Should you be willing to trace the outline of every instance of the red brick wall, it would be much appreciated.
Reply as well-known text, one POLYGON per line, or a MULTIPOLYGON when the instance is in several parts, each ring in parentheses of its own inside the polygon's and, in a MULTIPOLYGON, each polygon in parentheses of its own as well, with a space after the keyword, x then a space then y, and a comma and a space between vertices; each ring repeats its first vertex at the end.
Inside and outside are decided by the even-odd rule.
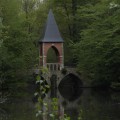
POLYGON ((44 56, 43 57, 42 59, 44 59, 44 63, 42 62, 43 60, 42 61, 40 60, 41 61, 40 64, 42 63, 43 64, 41 65, 46 64, 47 55, 48 51, 51 47, 55 47, 57 50, 59 54, 59 63, 62 64, 63 64, 63 57, 60 56, 63 56, 63 43, 42 43, 40 49, 40 56, 44 56), (45 55, 43 55, 43 54, 44 54, 45 55))

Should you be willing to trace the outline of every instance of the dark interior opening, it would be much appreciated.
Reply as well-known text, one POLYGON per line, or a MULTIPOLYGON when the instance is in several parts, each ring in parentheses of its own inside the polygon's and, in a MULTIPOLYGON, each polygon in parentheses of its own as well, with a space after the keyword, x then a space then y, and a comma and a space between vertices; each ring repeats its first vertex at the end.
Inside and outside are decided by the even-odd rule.
POLYGON ((54 47, 50 47, 52 48, 49 48, 47 55, 47 63, 58 63, 59 61, 59 54, 58 50, 54 47))
POLYGON ((82 93, 82 88, 83 84, 81 80, 76 76, 73 74, 69 74, 63 78, 60 83, 58 87, 59 90, 61 95, 66 99, 70 101, 73 101, 80 97, 80 96, 82 93))
POLYGON ((51 83, 51 98, 53 98, 57 97, 57 75, 55 75, 53 74, 50 79, 51 83))

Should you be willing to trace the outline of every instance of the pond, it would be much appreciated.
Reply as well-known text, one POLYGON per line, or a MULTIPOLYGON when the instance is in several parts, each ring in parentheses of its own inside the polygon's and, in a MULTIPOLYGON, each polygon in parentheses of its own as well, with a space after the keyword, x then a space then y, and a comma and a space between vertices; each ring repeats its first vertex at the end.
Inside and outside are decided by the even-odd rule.
MULTIPOLYGON (((64 114, 66 114, 71 117, 71 120, 78 120, 79 116, 83 119, 80 120, 120 120, 120 94, 119 92, 115 92, 103 90, 95 90, 88 88, 79 88, 78 86, 76 90, 73 86, 73 84, 63 84, 65 85, 59 87, 59 89, 52 89, 52 91, 49 91, 47 96, 45 99, 50 105, 50 98, 57 97, 58 97, 59 101, 59 112, 61 116, 64 114)), ((17 97, 13 95, 4 103, 0 104, 0 120, 40 120, 44 119, 45 120, 47 118, 36 118, 36 113, 34 99, 33 100, 34 89, 33 91, 29 86, 28 88, 32 90, 27 90, 23 91, 25 93, 19 93, 22 95, 19 97, 17 97)))

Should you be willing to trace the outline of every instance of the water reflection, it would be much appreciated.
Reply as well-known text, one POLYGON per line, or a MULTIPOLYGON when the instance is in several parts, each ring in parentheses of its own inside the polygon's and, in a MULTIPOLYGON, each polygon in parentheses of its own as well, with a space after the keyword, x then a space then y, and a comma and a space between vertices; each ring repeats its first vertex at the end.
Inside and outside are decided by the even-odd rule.
POLYGON ((63 97, 69 101, 74 101, 80 97, 82 93, 82 88, 81 88, 83 85, 80 79, 76 76, 72 74, 67 75, 64 79, 63 77, 63 79, 60 83, 58 88, 60 92, 60 93, 63 97))
POLYGON ((69 74, 69 76, 66 76, 61 82, 59 86, 59 93, 60 93, 59 95, 61 99, 61 103, 64 108, 65 113, 69 115, 68 116, 72 117, 70 118, 76 120, 77 120, 79 116, 80 112, 79 108, 79 104, 81 101, 81 96, 83 92, 83 88, 81 88, 82 84, 81 80, 72 74, 69 74))
MULTIPOLYGON (((74 89, 73 84, 69 84, 67 85, 63 84, 61 88, 60 86, 55 97, 57 97, 59 101, 58 104, 58 116, 62 118, 64 117, 64 114, 68 114, 66 115, 70 116, 71 120, 78 120, 78 118, 81 118, 81 120, 119 120, 120 116, 119 111, 120 113, 120 93, 114 93, 110 91, 102 90, 93 90, 88 88, 83 90, 82 88, 78 87, 74 89)), ((44 100, 48 103, 51 104, 51 93, 55 93, 51 91, 50 91, 48 95, 44 100)), ((47 115, 45 118, 45 115, 43 120, 49 120, 49 118, 47 115)), ((51 113, 51 108, 49 108, 49 113, 51 113)), ((56 87, 55 89, 50 89, 56 91, 56 87)))
POLYGON ((89 120, 87 119, 97 120, 95 119, 100 120, 119 120, 120 116, 118 113, 120 111, 120 107, 119 103, 120 103, 120 99, 119 93, 112 93, 111 91, 99 90, 100 91, 93 90, 85 89, 83 95, 81 99, 82 101, 80 105, 82 109, 83 113, 83 120, 89 120), (115 102, 113 98, 111 97, 113 94, 117 94, 117 96, 119 96, 117 99, 119 102, 115 102), (115 104, 119 105, 118 106, 116 110, 116 106, 115 104))
MULTIPOLYGON (((59 119, 64 117, 64 114, 69 114, 67 115, 71 117, 71 120, 78 120, 79 115, 82 119, 80 120, 119 120, 120 118, 120 93, 118 92, 114 93, 116 92, 107 91, 103 90, 101 91, 89 89, 81 89, 80 86, 79 86, 72 81, 69 84, 65 82, 66 81, 60 83, 59 89, 56 88, 54 84, 52 88, 51 86, 51 91, 48 92, 47 97, 44 98, 44 102, 47 102, 48 104, 48 110, 44 107, 43 108, 44 112, 47 111, 48 111, 48 114, 41 116, 43 117, 37 118, 36 117, 35 105, 32 101, 33 92, 29 92, 28 90, 26 95, 24 90, 21 94, 24 95, 24 96, 17 98, 14 96, 10 98, 9 99, 8 101, 2 104, 0 104, 0 120, 46 120, 50 120, 50 116, 47 115, 51 113, 52 113, 53 109, 51 102, 52 98, 57 97, 58 99, 58 109, 56 112, 58 116, 59 119)), ((55 82, 51 80, 51 84, 53 82, 55 82)), ((31 87, 31 85, 29 89, 33 88, 31 87)))
MULTIPOLYGON (((33 96, 33 93, 30 92, 29 94, 30 89, 29 91, 23 91, 20 93, 21 92, 16 92, 17 97, 12 95, 8 97, 7 96, 7 101, 1 103, 0 104, 0 120, 38 120, 35 116, 35 112, 36 114, 34 104, 32 102, 31 96, 33 96), (18 96, 19 93, 19 98, 18 96)), ((5 92, 5 96, 9 94, 5 92)), ((4 99, 2 100, 4 101, 4 99)), ((3 98, 3 95, 2 96, 3 98)))
POLYGON ((65 84, 64 82, 60 83, 59 89, 56 88, 56 83, 55 85, 56 81, 55 83, 56 79, 56 76, 51 77, 55 79, 51 79, 52 87, 51 85, 51 90, 43 100, 44 103, 48 103, 47 109, 43 104, 43 110, 42 108, 43 113, 45 113, 49 113, 45 115, 45 114, 43 116, 43 120, 50 120, 50 116, 49 116, 50 114, 56 112, 52 110, 52 98, 58 98, 58 104, 57 102, 58 108, 58 109, 55 114, 57 113, 58 119, 64 118, 64 114, 69 114, 67 115, 71 117, 71 120, 73 119, 76 120, 78 119, 80 113, 79 108, 79 103, 81 102, 81 98, 80 97, 82 94, 83 90, 79 85, 72 81, 68 84, 69 83, 65 84))
POLYGON ((0 109, 0 120, 8 120, 6 119, 10 116, 9 115, 6 110, 5 110, 1 108, 0 109))

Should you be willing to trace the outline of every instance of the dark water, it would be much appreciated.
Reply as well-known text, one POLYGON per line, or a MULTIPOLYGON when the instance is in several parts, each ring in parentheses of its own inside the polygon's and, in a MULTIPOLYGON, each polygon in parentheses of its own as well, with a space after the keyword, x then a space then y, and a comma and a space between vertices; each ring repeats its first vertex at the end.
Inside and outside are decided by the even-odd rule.
MULTIPOLYGON (((118 92, 114 92, 103 90, 94 90, 87 88, 78 88, 80 87, 75 88, 75 87, 72 83, 70 84, 65 84, 61 86, 57 92, 49 91, 47 98, 44 98, 49 101, 52 93, 52 97, 56 97, 55 96, 59 98, 59 107, 61 108, 60 111, 61 115, 65 113, 72 118, 70 119, 73 120, 78 120, 78 116, 79 117, 83 118, 80 120, 120 120, 120 93, 118 92)), ((35 104, 33 102, 33 92, 28 91, 24 91, 24 96, 22 92, 21 95, 22 96, 16 97, 15 98, 13 94, 5 103, 1 104, 0 105, 0 120, 43 120, 39 118, 36 118, 35 114, 36 114, 35 108, 35 104)), ((49 104, 51 104, 50 101, 49 104)))
POLYGON ((65 110, 65 114, 66 112, 72 119, 73 120, 77 120, 79 116, 83 119, 81 120, 120 120, 120 93, 112 93, 108 91, 97 91, 89 89, 83 89, 83 91, 80 97, 73 101, 64 100, 64 103, 67 103, 64 106, 65 110))
MULTIPOLYGON (((33 95, 27 91, 25 89, 24 93, 23 91, 21 92, 20 90, 17 94, 17 90, 14 95, 11 95, 8 97, 6 102, 0 104, 0 120, 37 120, 35 116, 35 107, 32 101, 32 97, 33 95)), ((4 95, 4 92, 3 93, 4 95)))

